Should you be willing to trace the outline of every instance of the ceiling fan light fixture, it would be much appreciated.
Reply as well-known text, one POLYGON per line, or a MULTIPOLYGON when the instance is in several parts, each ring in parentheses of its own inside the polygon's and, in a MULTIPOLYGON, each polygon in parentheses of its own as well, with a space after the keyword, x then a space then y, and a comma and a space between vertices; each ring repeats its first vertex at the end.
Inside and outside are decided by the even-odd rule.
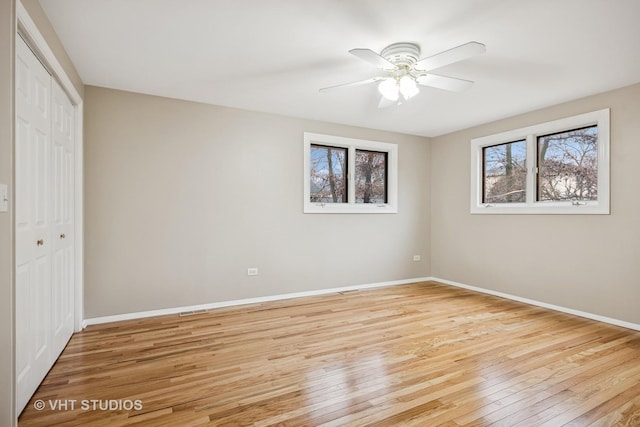
POLYGON ((405 75, 399 79, 399 90, 403 97, 407 100, 411 98, 419 93, 419 89, 414 78, 409 75, 405 75))
POLYGON ((390 101, 394 102, 398 100, 400 88, 396 79, 390 77, 385 79, 379 84, 378 89, 381 95, 390 101))
POLYGON ((419 86, 428 86, 440 89, 458 92, 465 90, 473 85, 472 81, 430 73, 431 71, 467 59, 485 52, 487 48, 484 44, 472 41, 424 58, 420 60, 420 48, 418 44, 409 42, 394 43, 386 47, 379 53, 367 48, 359 48, 348 50, 351 54, 367 62, 382 71, 382 75, 358 81, 323 88, 319 89, 322 92, 344 87, 356 86, 373 83, 377 83, 378 90, 382 97, 377 108, 385 108, 392 105, 399 105, 403 102, 412 98, 420 92, 419 86))

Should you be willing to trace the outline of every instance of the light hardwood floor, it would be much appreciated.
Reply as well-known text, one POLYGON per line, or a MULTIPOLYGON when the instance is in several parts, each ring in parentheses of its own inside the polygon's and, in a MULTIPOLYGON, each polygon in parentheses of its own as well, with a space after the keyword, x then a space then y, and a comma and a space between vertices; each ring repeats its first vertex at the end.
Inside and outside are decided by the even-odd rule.
POLYGON ((227 308, 189 316, 168 316, 91 326, 73 338, 18 420, 21 427, 64 425, 117 426, 121 425, 156 426, 225 425, 286 426, 391 426, 396 425, 443 426, 640 426, 640 332, 634 331, 436 283, 429 282, 227 308), (140 401, 141 409, 114 411, 92 410, 92 400, 140 401), (67 410, 51 410, 51 404, 67 401, 67 410), (37 411, 33 406, 38 399, 45 402, 45 410, 37 411), (75 411, 69 408, 75 399, 75 411))

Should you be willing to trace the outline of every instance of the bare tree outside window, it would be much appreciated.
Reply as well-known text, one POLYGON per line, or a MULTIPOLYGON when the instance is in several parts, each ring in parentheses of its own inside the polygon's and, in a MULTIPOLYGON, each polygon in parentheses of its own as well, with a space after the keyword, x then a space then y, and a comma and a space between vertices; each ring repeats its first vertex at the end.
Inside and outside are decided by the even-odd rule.
POLYGON ((482 150, 483 154, 483 203, 522 203, 526 201, 526 140, 484 147, 482 150))
POLYGON ((356 150, 355 161, 355 203, 367 203, 382 204, 387 202, 386 174, 387 166, 387 152, 381 152, 362 150, 356 150))
POLYGON ((537 137, 538 161, 538 201, 564 201, 568 200, 583 201, 598 200, 598 163, 598 129, 597 125, 588 127, 537 137))
POLYGON ((347 148, 318 145, 311 145, 310 152, 310 201, 318 203, 347 203, 347 148))

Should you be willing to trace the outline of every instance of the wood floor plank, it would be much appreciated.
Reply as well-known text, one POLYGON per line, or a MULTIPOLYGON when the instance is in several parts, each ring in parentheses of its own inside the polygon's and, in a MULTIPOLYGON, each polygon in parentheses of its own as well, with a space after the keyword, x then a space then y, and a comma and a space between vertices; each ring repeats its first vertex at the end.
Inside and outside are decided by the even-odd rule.
POLYGON ((19 418, 19 426, 159 426, 242 425, 263 426, 453 426, 579 426, 640 425, 640 332, 431 282, 421 283, 224 308, 185 315, 164 316, 91 326, 75 334, 19 418), (140 408, 86 409, 80 405, 86 400, 100 402, 140 401, 140 408), (52 408, 58 401, 77 401, 75 408, 52 408), (39 399, 45 402, 45 410, 37 411, 33 404, 39 399))

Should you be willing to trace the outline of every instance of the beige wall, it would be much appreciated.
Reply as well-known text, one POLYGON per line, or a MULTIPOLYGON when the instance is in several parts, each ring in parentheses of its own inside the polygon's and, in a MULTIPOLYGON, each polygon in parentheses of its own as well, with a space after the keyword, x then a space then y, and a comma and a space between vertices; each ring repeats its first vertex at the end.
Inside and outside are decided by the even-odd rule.
MULTIPOLYGON (((12 221, 13 203, 10 203, 10 213, 0 213, 0 426, 11 426, 15 424, 14 375, 14 345, 13 332, 14 326, 13 281, 12 277, 13 267, 13 226, 12 221)), ((13 70, 15 22, 15 0, 0 2, 0 183, 8 184, 11 189, 13 178, 13 129, 14 125, 13 110, 13 70)), ((13 191, 10 191, 10 198, 13 198, 13 191)))
POLYGON ((638 181, 640 150, 640 84, 537 111, 432 139, 431 230, 431 272, 433 276, 630 322, 640 324, 640 198, 634 186, 638 181), (471 215, 469 206, 470 178, 470 139, 604 108, 611 108, 611 215, 471 215))
POLYGON ((133 312, 427 276, 429 272, 429 143, 424 138, 232 109, 88 86, 85 90, 85 261, 85 318, 133 312), (303 214, 303 135, 304 131, 391 142, 399 145, 399 214, 303 214), (247 267, 259 267, 259 276, 247 277, 247 267), (422 262, 412 262, 413 254, 422 254, 422 262))

